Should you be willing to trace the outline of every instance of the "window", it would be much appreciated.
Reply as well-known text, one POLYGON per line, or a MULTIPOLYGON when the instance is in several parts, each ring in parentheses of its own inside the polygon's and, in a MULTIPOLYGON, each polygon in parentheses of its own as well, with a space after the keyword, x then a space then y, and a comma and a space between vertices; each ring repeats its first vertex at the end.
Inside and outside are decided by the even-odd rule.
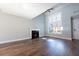
POLYGON ((61 13, 54 13, 56 14, 52 14, 48 16, 48 32, 51 33, 56 33, 54 34, 58 33, 56 34, 62 34, 63 29, 61 17, 61 13))

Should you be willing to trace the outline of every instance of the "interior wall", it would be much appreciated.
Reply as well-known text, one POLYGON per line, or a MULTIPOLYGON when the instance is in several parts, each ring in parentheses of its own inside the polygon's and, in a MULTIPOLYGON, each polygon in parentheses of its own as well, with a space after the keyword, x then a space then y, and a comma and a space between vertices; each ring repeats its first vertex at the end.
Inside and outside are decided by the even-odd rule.
POLYGON ((38 16, 31 20, 30 19, 26 19, 21 17, 11 15, 1 12, 0 13, 0 43, 4 42, 15 41, 19 39, 19 40, 23 40, 24 38, 29 39, 27 38, 31 38, 31 30, 34 29, 39 29, 39 31, 40 37, 45 36, 50 36, 54 37, 52 36, 60 37, 64 38, 71 39, 71 18, 70 20, 71 16, 72 16, 76 14, 79 14, 79 4, 68 4, 68 5, 55 8, 53 11, 53 13, 57 12, 61 12, 62 14, 62 19, 61 17, 62 20, 64 29, 62 34, 61 35, 55 34, 49 34, 47 30, 48 30, 47 25, 47 20, 45 14, 42 14, 38 16))
POLYGON ((53 38, 53 36, 67 39, 71 40, 71 16, 76 15, 74 14, 79 14, 79 4, 65 4, 65 5, 58 7, 57 7, 51 11, 53 12, 51 13, 60 12, 62 13, 62 17, 61 17, 63 25, 63 27, 64 29, 62 34, 50 34, 48 33, 47 22, 48 21, 46 17, 46 35, 48 36, 52 36, 53 38))
POLYGON ((0 43, 2 43, 12 41, 21 40, 31 38, 31 34, 30 31, 32 27, 32 22, 31 24, 32 21, 28 19, 23 18, 16 16, 11 15, 1 12, 0 13, 0 43))
POLYGON ((32 20, 33 22, 32 21, 33 25, 33 29, 35 29, 39 30, 39 35, 40 37, 45 36, 45 16, 46 15, 42 14, 36 17, 32 20))

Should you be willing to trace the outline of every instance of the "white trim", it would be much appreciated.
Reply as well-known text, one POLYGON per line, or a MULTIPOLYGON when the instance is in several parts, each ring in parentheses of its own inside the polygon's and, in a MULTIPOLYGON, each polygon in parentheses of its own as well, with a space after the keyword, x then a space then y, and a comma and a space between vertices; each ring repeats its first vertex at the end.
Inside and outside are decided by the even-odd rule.
POLYGON ((0 44, 9 43, 10 42, 14 42, 23 40, 32 39, 29 37, 27 38, 17 39, 5 41, 0 42, 0 44))
POLYGON ((72 38, 62 37, 58 37, 54 36, 57 38, 69 40, 72 40, 72 38))
POLYGON ((61 36, 59 35, 60 36, 56 35, 47 35, 45 36, 54 37, 62 39, 71 40, 73 39, 70 37, 61 36))

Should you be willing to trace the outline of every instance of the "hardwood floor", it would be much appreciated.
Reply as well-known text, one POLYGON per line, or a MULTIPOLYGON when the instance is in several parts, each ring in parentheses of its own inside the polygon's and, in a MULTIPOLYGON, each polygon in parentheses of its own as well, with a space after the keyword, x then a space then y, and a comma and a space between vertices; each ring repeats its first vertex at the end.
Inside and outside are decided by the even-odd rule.
POLYGON ((31 40, 31 39, 20 41, 9 43, 4 44, 0 44, 0 55, 3 56, 76 56, 74 55, 78 56, 79 54, 79 49, 78 44, 79 46, 79 41, 75 41, 73 42, 69 40, 59 39, 44 37, 46 38, 40 38, 31 40))

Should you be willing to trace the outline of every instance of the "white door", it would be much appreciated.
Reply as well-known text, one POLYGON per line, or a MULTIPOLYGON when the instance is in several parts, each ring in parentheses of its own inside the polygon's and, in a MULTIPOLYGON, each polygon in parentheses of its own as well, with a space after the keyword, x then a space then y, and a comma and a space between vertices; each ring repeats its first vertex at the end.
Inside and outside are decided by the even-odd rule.
POLYGON ((73 18, 73 39, 78 39, 79 41, 79 16, 75 18, 73 18))

